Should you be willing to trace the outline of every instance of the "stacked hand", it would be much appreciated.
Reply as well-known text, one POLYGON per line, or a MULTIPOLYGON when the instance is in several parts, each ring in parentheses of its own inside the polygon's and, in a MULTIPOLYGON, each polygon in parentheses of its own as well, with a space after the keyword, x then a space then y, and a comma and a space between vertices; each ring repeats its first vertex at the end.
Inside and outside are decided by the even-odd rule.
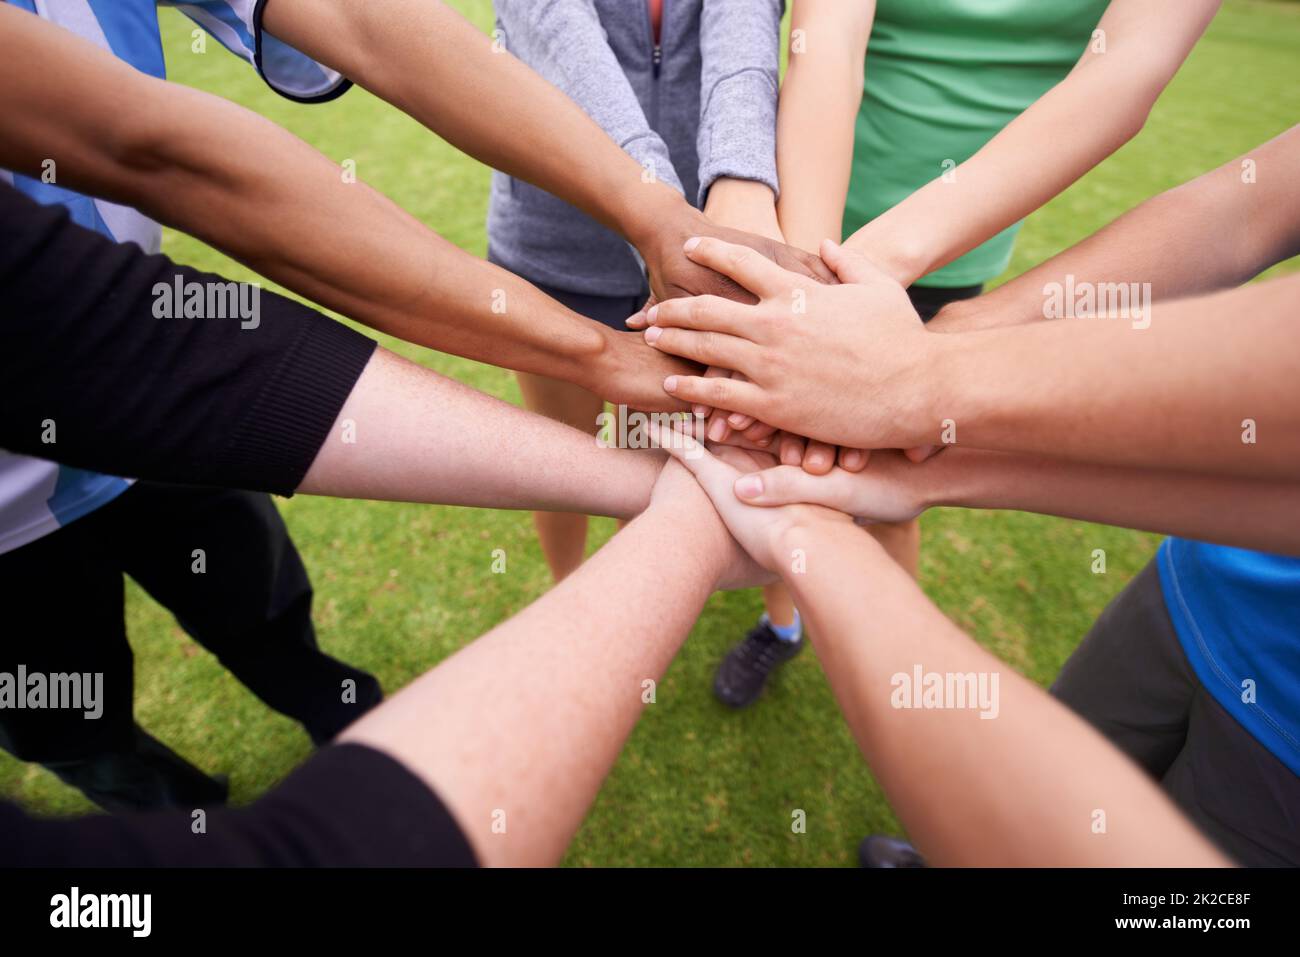
MULTIPOLYGON (((734 370, 744 378, 676 374, 665 379, 664 390, 681 400, 739 413, 821 442, 856 449, 886 448, 918 444, 930 431, 916 426, 925 416, 919 372, 935 338, 927 335, 904 290, 867 260, 827 240, 821 254, 844 284, 828 286, 791 273, 745 248, 706 237, 689 240, 685 250, 690 259, 728 276, 759 300, 752 305, 706 296, 657 303, 647 312, 646 342, 661 351, 706 365, 734 370)), ((854 468, 865 464, 865 456, 845 463, 854 468)))
MULTIPOLYGON (((774 196, 770 188, 759 182, 722 178, 712 185, 703 211, 708 221, 720 228, 712 233, 694 233, 732 241, 737 231, 746 234, 745 244, 788 269, 792 260, 796 265, 795 272, 823 282, 839 281, 817 256, 792 248, 785 243, 777 216, 774 196), (763 242, 752 242, 755 236, 763 242)), ((812 473, 825 473, 835 462, 835 448, 816 442, 805 445, 805 439, 791 433, 778 433, 778 429, 749 415, 693 402, 692 407, 696 415, 706 418, 705 433, 711 441, 741 444, 749 448, 772 449, 788 464, 802 464, 812 473)), ((757 297, 726 275, 728 288, 721 294, 738 301, 753 303, 757 297)), ((653 292, 644 307, 627 321, 631 329, 645 329, 649 311, 660 300, 653 292)), ((732 378, 744 382, 744 374, 718 366, 708 366, 703 373, 706 378, 732 378)), ((853 458, 842 459, 843 466, 862 468, 867 458, 860 454, 856 463, 853 458)), ((689 259, 684 249, 679 247, 677 251, 689 259)))
MULTIPOLYGON (((757 221, 742 230, 725 226, 683 203, 683 212, 670 223, 660 224, 653 234, 638 241, 638 248, 645 260, 652 291, 650 304, 682 297, 708 295, 753 303, 755 298, 730 276, 716 271, 689 256, 684 249, 685 240, 693 236, 707 236, 752 250, 781 269, 815 284, 836 282, 835 276, 819 257, 787 245, 757 221)), ((695 375, 702 372, 698 366, 647 348, 638 334, 615 334, 610 353, 604 357, 605 373, 594 388, 607 399, 647 411, 671 411, 685 408, 679 400, 662 392, 663 378, 675 374, 695 375)), ((709 375, 730 375, 725 369, 706 370, 709 375)), ((776 429, 767 427, 765 435, 770 437, 776 429)), ((629 320, 629 326, 639 328, 637 322, 629 320)), ((753 436, 765 434, 757 428, 753 436)))

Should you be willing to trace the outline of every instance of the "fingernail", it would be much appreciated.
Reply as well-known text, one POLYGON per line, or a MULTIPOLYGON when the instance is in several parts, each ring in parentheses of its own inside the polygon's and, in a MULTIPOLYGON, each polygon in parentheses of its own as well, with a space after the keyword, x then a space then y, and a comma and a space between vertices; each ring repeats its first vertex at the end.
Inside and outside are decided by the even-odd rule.
POLYGON ((648 344, 652 344, 658 340, 662 334, 662 328, 652 326, 645 331, 644 336, 645 340, 648 344))
POLYGON ((850 469, 858 467, 861 463, 861 452, 856 450, 850 450, 845 453, 843 457, 843 466, 850 469))
POLYGON ((739 497, 750 499, 758 497, 763 492, 763 480, 757 475, 744 475, 735 482, 735 492, 739 497))
POLYGON ((770 446, 772 441, 772 437, 765 437, 755 441, 755 444, 762 448, 766 448, 770 446))
POLYGON ((678 380, 676 376, 669 376, 664 380, 663 387, 666 392, 671 393, 675 392, 678 384, 678 380))
POLYGON ((743 414, 738 413, 734 413, 729 416, 727 420, 732 427, 739 429, 747 427, 748 423, 748 417, 743 414))
POLYGON ((710 425, 707 433, 710 440, 715 442, 719 442, 726 438, 728 427, 726 421, 720 418, 716 420, 710 425))
POLYGON ((825 458, 823 454, 818 453, 808 456, 807 464, 815 468, 822 468, 825 464, 825 458))
POLYGON ((651 307, 646 314, 646 317, 649 322, 653 324, 655 322, 659 308, 657 304, 651 307))
POLYGON ((690 237, 684 244, 684 250, 689 253, 695 249, 700 242, 700 237, 690 237))
POLYGON ((706 416, 708 411, 707 407, 701 404, 695 404, 692 408, 693 413, 697 418, 706 416))

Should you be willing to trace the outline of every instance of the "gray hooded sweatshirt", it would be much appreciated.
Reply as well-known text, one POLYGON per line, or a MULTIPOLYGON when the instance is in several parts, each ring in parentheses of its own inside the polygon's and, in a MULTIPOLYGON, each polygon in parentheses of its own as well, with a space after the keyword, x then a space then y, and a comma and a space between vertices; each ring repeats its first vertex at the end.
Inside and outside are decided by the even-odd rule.
MULTIPOLYGON (((782 0, 664 0, 659 45, 655 43, 646 0, 496 0, 497 30, 506 48, 570 97, 649 172, 701 207, 712 183, 722 176, 761 181, 776 191, 775 137, 782 0)), ((488 217, 490 257, 525 278, 570 291, 602 296, 633 296, 645 289, 645 274, 632 248, 620 237, 564 201, 525 182, 494 171, 488 217)))

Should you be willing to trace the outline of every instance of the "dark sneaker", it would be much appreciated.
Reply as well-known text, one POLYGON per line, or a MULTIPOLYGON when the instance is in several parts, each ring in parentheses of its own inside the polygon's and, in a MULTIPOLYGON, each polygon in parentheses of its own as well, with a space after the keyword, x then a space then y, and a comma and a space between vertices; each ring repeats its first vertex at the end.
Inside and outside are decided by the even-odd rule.
POLYGON ((864 868, 922 868, 927 866, 923 857, 908 842, 892 836, 876 834, 866 837, 859 846, 858 852, 860 866, 864 868))
POLYGON ((803 637, 794 642, 780 640, 765 617, 727 655, 719 666, 715 676, 714 694, 722 703, 734 708, 741 708, 753 703, 760 695, 769 676, 776 668, 798 654, 804 646, 803 637))

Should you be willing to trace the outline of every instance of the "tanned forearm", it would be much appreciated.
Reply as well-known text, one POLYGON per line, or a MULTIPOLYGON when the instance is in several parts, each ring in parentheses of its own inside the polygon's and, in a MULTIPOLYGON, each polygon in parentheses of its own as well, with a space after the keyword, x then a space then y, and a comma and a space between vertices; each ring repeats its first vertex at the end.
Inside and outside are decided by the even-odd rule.
POLYGON ((1011 328, 930 337, 922 395, 899 446, 946 442, 994 450, 1042 454, 1091 463, 1292 480, 1300 476, 1300 403, 1296 402, 1300 363, 1292 306, 1300 292, 1299 275, 1157 306, 1144 329, 1125 318, 1071 319, 1011 328))
POLYGON ((148 77, 75 36, 18 10, 0 10, 13 55, 0 62, 0 102, 8 119, 0 138, 0 165, 38 175, 45 159, 55 159, 59 184, 129 205, 207 242, 299 294, 379 330, 442 351, 593 386, 613 357, 613 333, 568 310, 516 276, 458 250, 363 182, 350 180, 337 165, 275 124, 220 98, 148 77))
POLYGON ((1105 284, 1148 284, 1152 301, 1196 295, 1240 285, 1276 263, 1300 253, 1300 192, 1293 187, 1300 175, 1300 125, 1200 177, 1151 198, 1081 242, 983 296, 948 305, 927 327, 933 331, 961 331, 1038 321, 1048 318, 1048 291, 1071 282, 1078 288, 1100 288, 1105 284))
POLYGON ((658 223, 680 212, 686 204, 670 186, 644 181, 641 167, 570 99, 440 0, 269 0, 263 23, 272 34, 338 71, 405 112, 461 150, 496 169, 525 180, 565 200, 643 249, 658 223))

